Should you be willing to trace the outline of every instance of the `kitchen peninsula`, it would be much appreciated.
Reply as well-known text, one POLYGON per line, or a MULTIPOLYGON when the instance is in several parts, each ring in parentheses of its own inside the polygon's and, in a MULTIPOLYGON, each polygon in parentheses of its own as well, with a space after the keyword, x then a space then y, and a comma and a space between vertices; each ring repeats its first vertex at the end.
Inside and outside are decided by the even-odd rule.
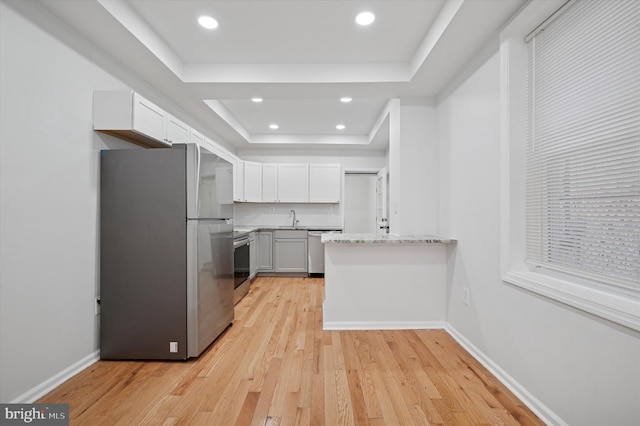
POLYGON ((327 234, 322 236, 325 249, 325 299, 323 307, 323 329, 328 330, 367 329, 420 329, 444 327, 448 276, 447 263, 454 250, 455 239, 426 235, 327 234))

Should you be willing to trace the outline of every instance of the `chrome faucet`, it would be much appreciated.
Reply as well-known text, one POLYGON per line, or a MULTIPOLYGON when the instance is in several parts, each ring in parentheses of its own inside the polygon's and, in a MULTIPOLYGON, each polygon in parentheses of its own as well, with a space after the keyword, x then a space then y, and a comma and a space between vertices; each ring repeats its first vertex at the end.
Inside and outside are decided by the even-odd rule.
POLYGON ((290 215, 293 214, 292 227, 296 227, 299 221, 296 218, 296 213, 294 209, 290 210, 290 215))

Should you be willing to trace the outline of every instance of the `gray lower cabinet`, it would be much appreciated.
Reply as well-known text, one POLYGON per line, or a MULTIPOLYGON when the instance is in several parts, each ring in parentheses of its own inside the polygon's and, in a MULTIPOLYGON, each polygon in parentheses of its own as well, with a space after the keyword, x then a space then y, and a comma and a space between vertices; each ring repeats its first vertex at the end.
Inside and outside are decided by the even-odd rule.
POLYGON ((252 279, 256 276, 258 267, 257 248, 256 236, 256 232, 251 232, 249 237, 250 241, 250 279, 252 279))
POLYGON ((306 273, 308 269, 307 266, 307 230, 277 230, 274 232, 275 272, 290 273, 306 273))
POLYGON ((274 270, 273 253, 273 231, 259 231, 256 233, 257 245, 257 268, 258 272, 271 272, 274 270))

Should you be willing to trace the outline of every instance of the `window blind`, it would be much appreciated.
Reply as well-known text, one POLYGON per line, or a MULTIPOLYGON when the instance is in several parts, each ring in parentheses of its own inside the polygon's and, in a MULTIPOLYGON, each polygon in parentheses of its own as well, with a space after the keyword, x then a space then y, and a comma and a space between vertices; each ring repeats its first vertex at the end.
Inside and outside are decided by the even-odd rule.
POLYGON ((554 270, 611 285, 626 291, 640 292, 640 2, 632 0, 575 0, 529 42, 529 84, 526 177, 526 261, 535 268, 554 270))

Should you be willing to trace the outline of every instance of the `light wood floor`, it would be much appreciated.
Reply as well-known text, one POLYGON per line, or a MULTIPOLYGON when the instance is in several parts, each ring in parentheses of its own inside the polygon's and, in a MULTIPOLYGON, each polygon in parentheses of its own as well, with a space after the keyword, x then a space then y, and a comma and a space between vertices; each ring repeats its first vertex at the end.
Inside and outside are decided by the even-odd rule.
POLYGON ((252 285, 250 293, 237 305, 235 323, 198 359, 184 362, 99 361, 37 402, 44 403, 70 403, 71 425, 199 424, 206 425, 323 425, 530 424, 544 424, 453 340, 444 330, 361 331, 322 331, 323 280, 316 278, 258 278, 252 285))

